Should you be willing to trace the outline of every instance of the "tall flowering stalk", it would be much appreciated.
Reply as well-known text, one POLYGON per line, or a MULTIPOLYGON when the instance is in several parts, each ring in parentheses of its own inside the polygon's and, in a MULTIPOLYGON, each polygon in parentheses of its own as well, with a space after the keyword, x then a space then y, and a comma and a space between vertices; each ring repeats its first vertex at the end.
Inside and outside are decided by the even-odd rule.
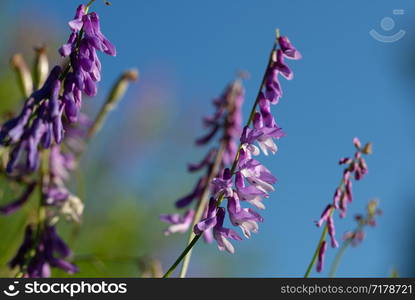
POLYGON ((277 38, 274 42, 260 88, 247 122, 242 132, 239 145, 232 163, 221 170, 211 182, 209 203, 201 221, 193 226, 194 236, 186 248, 165 274, 164 277, 169 277, 180 263, 185 258, 202 235, 212 234, 218 245, 219 250, 234 253, 234 248, 229 239, 242 240, 238 233, 231 229, 223 226, 227 211, 232 225, 240 227, 245 237, 249 238, 252 232, 258 232, 258 222, 262 222, 263 218, 252 208, 243 208, 240 202, 247 202, 260 209, 266 208, 262 202, 263 198, 268 198, 270 192, 274 190, 273 186, 277 180, 268 169, 252 157, 260 154, 260 148, 265 155, 277 152, 277 147, 274 141, 285 135, 276 122, 270 110, 271 104, 277 104, 282 95, 282 91, 279 81, 279 74, 288 79, 293 79, 293 74, 289 67, 285 64, 284 59, 300 59, 301 55, 290 42, 287 37, 280 36, 277 31, 277 38), (221 206, 225 198, 227 202, 227 208, 221 206))
MULTIPOLYGON (((238 147, 237 143, 242 131, 242 114, 241 110, 244 99, 244 91, 241 79, 237 79, 228 85, 220 97, 213 100, 215 111, 213 115, 204 118, 203 123, 209 130, 207 134, 196 140, 196 145, 200 146, 205 145, 214 139, 214 137, 220 135, 218 147, 212 146, 200 163, 193 164, 189 164, 188 171, 193 172, 204 170, 204 174, 199 179, 193 190, 187 195, 175 202, 178 208, 187 207, 196 201, 196 206, 195 210, 189 209, 181 216, 177 214, 167 215, 162 215, 160 220, 171 224, 165 232, 166 235, 176 232, 185 232, 196 225, 207 212, 207 204, 209 199, 210 187, 210 183, 218 176, 218 172, 231 163, 236 153, 238 147)), ((184 260, 182 268, 180 273, 180 277, 185 277, 191 255, 191 250, 184 260)), ((211 243, 213 240, 211 229, 204 237, 206 242, 211 243)), ((195 235, 191 230, 189 234, 188 244, 192 241, 195 235)))
POLYGON ((358 138, 354 138, 353 141, 356 151, 353 158, 348 158, 348 157, 340 159, 339 164, 346 166, 340 183, 336 189, 334 194, 332 203, 328 204, 323 211, 320 218, 316 223, 317 227, 321 227, 324 226, 320 239, 311 261, 307 269, 304 277, 309 277, 311 271, 315 263, 317 262, 316 267, 317 272, 322 272, 324 265, 325 256, 327 249, 327 243, 326 239, 328 234, 330 238, 330 244, 332 248, 338 248, 338 243, 335 236, 335 228, 333 215, 336 210, 340 211, 340 218, 345 218, 347 211, 347 205, 353 201, 352 184, 352 178, 358 181, 362 179, 367 174, 368 170, 365 160, 363 156, 372 153, 372 145, 369 143, 362 147, 361 143, 358 138))
MULTIPOLYGON (((101 34, 98 13, 88 11, 93 0, 86 5, 80 5, 76 11, 75 18, 69 22, 71 33, 68 42, 59 49, 61 56, 70 58, 64 67, 58 66, 53 67, 48 76, 48 63, 43 49, 37 50, 33 79, 19 56, 14 57, 12 64, 16 71, 23 94, 28 96, 19 115, 6 122, 0 129, 0 143, 4 154, 9 154, 5 170, 10 179, 25 185, 23 192, 16 200, 0 208, 2 214, 11 214, 27 202, 33 192, 38 188, 40 196, 37 224, 27 224, 23 242, 14 258, 9 263, 11 268, 19 267, 18 277, 50 277, 50 267, 60 268, 71 274, 77 271, 77 267, 67 260, 71 254, 71 250, 59 236, 55 226, 61 216, 78 223, 83 210, 82 201, 70 192, 65 185, 69 178, 69 173, 76 168, 76 158, 82 150, 84 141, 92 136, 99 128, 96 121, 92 123, 80 112, 83 94, 94 97, 97 92, 96 84, 100 81, 101 64, 96 53, 97 50, 112 56, 116 54, 115 47, 101 34)), ((115 86, 106 104, 113 104, 117 102, 125 90, 126 81, 132 80, 130 72, 120 79, 115 86)), ((101 115, 105 116, 109 109, 101 115)))
POLYGON ((341 260, 346 250, 350 246, 355 247, 361 244, 365 238, 365 229, 367 226, 371 227, 375 227, 377 223, 375 218, 383 213, 378 207, 378 200, 372 200, 368 203, 365 215, 359 214, 355 215, 355 221, 357 222, 357 226, 355 230, 351 231, 347 231, 343 236, 343 241, 342 245, 337 253, 330 270, 329 276, 334 277, 335 275, 341 260))

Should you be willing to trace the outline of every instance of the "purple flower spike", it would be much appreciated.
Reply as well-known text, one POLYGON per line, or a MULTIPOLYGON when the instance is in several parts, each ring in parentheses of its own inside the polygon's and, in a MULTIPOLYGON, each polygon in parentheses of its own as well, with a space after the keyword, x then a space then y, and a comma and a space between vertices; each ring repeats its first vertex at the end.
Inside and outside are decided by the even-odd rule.
POLYGON ((171 215, 165 214, 160 216, 160 220, 166 223, 171 224, 164 232, 165 235, 169 235, 178 232, 183 233, 187 231, 190 227, 193 220, 194 212, 193 210, 189 210, 182 216, 178 214, 169 214, 171 215))
POLYGON ((217 213, 217 220, 216 224, 213 229, 213 235, 218 244, 218 247, 220 251, 224 251, 225 250, 230 253, 232 254, 236 251, 235 250, 229 239, 238 240, 242 240, 242 238, 233 230, 228 228, 224 228, 223 225, 225 214, 225 209, 221 207, 219 207, 217 213))
POLYGON ((321 272, 323 269, 324 265, 324 261, 327 248, 327 244, 326 241, 323 241, 321 244, 318 255, 318 259, 316 267, 317 272, 321 272))

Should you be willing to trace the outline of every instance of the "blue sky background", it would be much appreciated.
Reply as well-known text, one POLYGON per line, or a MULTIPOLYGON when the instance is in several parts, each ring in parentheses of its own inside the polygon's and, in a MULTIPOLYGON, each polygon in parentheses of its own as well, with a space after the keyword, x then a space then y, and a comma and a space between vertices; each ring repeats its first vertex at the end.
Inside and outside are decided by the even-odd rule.
MULTIPOLYGON (((288 61, 296 74, 292 82, 282 81, 285 97, 273 110, 279 123, 289 135, 279 142, 280 150, 275 157, 261 159, 279 178, 277 189, 268 201, 260 233, 248 241, 237 243, 234 257, 220 252, 213 246, 198 247, 195 252, 191 275, 218 275, 213 271, 205 272, 202 253, 209 253, 221 261, 226 260, 232 268, 220 276, 302 276, 315 248, 320 232, 313 224, 331 198, 343 170, 337 165, 338 158, 353 154, 352 138, 357 135, 363 141, 373 141, 375 154, 368 158, 369 174, 363 181, 354 184, 355 202, 350 206, 348 218, 336 221, 338 236, 355 225, 351 215, 363 211, 370 198, 378 198, 385 214, 379 218, 377 227, 368 229, 367 239, 361 246, 348 250, 338 272, 338 276, 388 276, 394 266, 404 276, 415 275, 413 248, 415 244, 415 190, 413 182, 415 173, 415 118, 415 42, 413 33, 415 5, 414 1, 299 1, 247 1, 189 1, 114 1, 110 8, 98 0, 93 8, 100 14, 103 32, 118 48, 117 58, 103 57, 104 75, 100 90, 105 94, 117 74, 126 68, 139 67, 142 80, 129 92, 130 97, 122 103, 108 130, 113 133, 122 128, 123 113, 128 114, 131 107, 137 107, 137 124, 151 128, 149 136, 141 136, 140 155, 128 157, 129 166, 113 171, 115 180, 149 199, 169 203, 182 196, 193 184, 197 177, 185 174, 185 164, 200 157, 204 150, 193 150, 193 139, 201 133, 200 118, 211 110, 210 99, 218 95, 238 70, 247 70, 252 77, 246 81, 246 106, 254 101, 277 26, 303 54, 303 61, 288 61), (380 43, 368 34, 371 29, 390 36, 402 28, 407 34, 396 43, 380 43), (381 29, 380 22, 386 16, 394 19, 396 27, 388 32, 381 29), (161 189, 171 190, 171 199, 160 199, 157 192, 161 189), (147 113, 158 115, 157 121, 139 121, 147 113), (393 15, 393 9, 405 9, 405 15, 393 15), (179 187, 175 182, 175 175, 184 177, 179 187), (157 109, 160 105, 168 112, 159 116, 157 109), (163 185, 159 186, 162 175, 163 185)), ((19 0, 11 2, 6 8, 9 17, 42 19, 49 18, 62 40, 66 40, 65 24, 73 15, 78 1, 19 0)), ((174 245, 169 251, 159 250, 166 267, 181 249, 183 237, 173 237, 174 245)), ((103 138, 94 151, 104 151, 107 139, 103 138)), ((331 261, 335 251, 329 248, 327 262, 331 261)))

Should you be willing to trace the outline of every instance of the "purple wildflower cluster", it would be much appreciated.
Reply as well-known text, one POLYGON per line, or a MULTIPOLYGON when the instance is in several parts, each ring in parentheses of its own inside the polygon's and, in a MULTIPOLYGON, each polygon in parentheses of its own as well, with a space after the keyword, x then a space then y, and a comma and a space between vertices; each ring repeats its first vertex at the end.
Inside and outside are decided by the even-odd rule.
POLYGON ((282 95, 282 91, 279 81, 279 74, 288 79, 293 79, 293 74, 290 68, 285 64, 284 59, 300 59, 301 55, 289 41, 287 37, 279 37, 278 41, 274 47, 260 92, 254 108, 258 105, 260 111, 254 111, 247 125, 243 130, 237 155, 231 168, 226 168, 212 181, 211 198, 205 217, 194 227, 194 233, 198 235, 212 231, 214 239, 217 241, 219 249, 234 253, 234 248, 229 239, 236 240, 243 239, 233 230, 223 226, 225 216, 227 211, 232 225, 240 227, 245 237, 249 238, 252 232, 258 232, 258 223, 263 221, 261 215, 251 208, 243 208, 240 202, 247 202, 259 209, 264 209, 263 198, 268 198, 270 192, 275 191, 273 186, 277 181, 276 177, 269 170, 253 157, 260 154, 260 148, 266 156, 270 152, 274 154, 278 151, 274 140, 283 137, 285 134, 277 124, 270 110, 270 104, 277 104, 282 95), (221 206, 223 199, 227 199, 227 210, 221 206), (250 123, 251 120, 254 126, 250 127, 250 123), (277 50, 277 44, 281 45, 277 50), (254 144, 258 144, 259 148, 254 144))
POLYGON ((26 228, 24 239, 15 257, 9 263, 12 268, 16 267, 20 267, 25 277, 34 278, 39 278, 50 277, 51 272, 50 267, 56 267, 66 271, 67 273, 72 274, 78 271, 78 267, 63 259, 71 256, 71 251, 65 243, 57 234, 55 227, 49 226, 43 229, 39 238, 36 238, 32 226, 28 225, 26 228), (27 258, 34 249, 35 254, 27 263, 27 258))
MULTIPOLYGON (((73 20, 68 23, 72 32, 67 44, 63 45, 59 51, 61 55, 70 57, 68 64, 64 67, 57 66, 53 67, 40 89, 33 91, 25 102, 19 115, 6 122, 0 129, 0 143, 9 154, 6 171, 10 178, 18 182, 23 182, 26 186, 21 195, 14 201, 0 208, 0 212, 4 214, 13 213, 26 203, 38 184, 42 195, 41 206, 50 209, 45 212, 44 220, 39 220, 38 226, 28 225, 26 231, 24 240, 17 254, 9 263, 12 268, 19 266, 23 276, 34 277, 49 277, 51 266, 60 268, 69 273, 74 273, 78 268, 63 259, 69 258, 71 252, 56 232, 55 225, 60 215, 78 223, 84 208, 81 200, 70 192, 65 185, 71 171, 76 168, 76 154, 81 151, 86 132, 86 127, 90 125, 86 117, 80 114, 83 93, 93 97, 97 91, 96 83, 100 80, 101 64, 96 54, 96 50, 115 56, 115 47, 101 34, 98 15, 94 12, 88 13, 88 7, 80 5, 73 20), (39 167, 41 169, 39 181, 31 176, 39 167)), ((40 70, 47 69, 47 61, 43 66, 39 66, 40 70)))
POLYGON ((64 56, 70 55, 70 63, 64 71, 60 66, 55 66, 51 71, 43 86, 38 90, 34 91, 26 101, 20 114, 16 117, 8 121, 0 129, 0 145, 11 147, 9 159, 6 170, 10 174, 25 174, 34 172, 39 166, 39 147, 47 149, 53 144, 61 144, 64 133, 64 127, 63 123, 64 117, 70 122, 77 122, 82 100, 82 91, 89 96, 94 96, 97 90, 96 84, 100 79, 101 64, 96 54, 96 49, 115 56, 115 49, 111 44, 102 34, 100 30, 98 15, 94 12, 87 14, 85 6, 81 5, 77 10, 75 19, 69 22, 72 32, 69 42, 60 48, 60 53, 64 56), (59 94, 63 80, 63 94, 59 94))
MULTIPOLYGON (((209 130, 207 134, 201 137, 196 140, 196 145, 201 146, 206 145, 219 135, 220 148, 212 147, 205 156, 200 163, 187 165, 189 172, 193 172, 205 170, 204 174, 200 177, 192 191, 187 195, 176 201, 176 207, 181 208, 188 207, 195 201, 200 202, 205 190, 209 188, 209 180, 217 175, 218 170, 223 169, 225 165, 229 164, 237 152, 237 141, 240 136, 242 129, 242 123, 241 110, 244 99, 244 90, 242 86, 241 80, 237 79, 228 85, 220 97, 213 100, 215 111, 212 115, 204 118, 203 123, 209 130), (219 151, 220 153, 220 161, 216 162, 219 151), (222 131, 221 135, 218 134, 222 131)), ((176 232, 186 232, 191 226, 195 214, 193 209, 188 209, 182 217, 178 214, 166 215, 161 215, 159 219, 172 225, 165 231, 166 235, 176 232)), ((212 234, 206 234, 204 237, 207 242, 212 242, 213 238, 212 234)), ((204 213, 205 217, 208 213, 208 208, 206 208, 204 213)))
MULTIPOLYGON (((339 246, 335 236, 335 228, 333 216, 335 210, 340 210, 340 217, 345 218, 347 210, 347 205, 353 201, 352 184, 352 177, 357 181, 361 180, 367 173, 368 169, 363 155, 372 154, 372 147, 371 143, 367 143, 363 148, 358 138, 354 138, 353 143, 356 148, 356 151, 353 158, 348 157, 340 159, 339 164, 348 166, 344 169, 342 179, 334 194, 332 203, 328 204, 321 215, 320 219, 316 223, 317 227, 322 227, 324 223, 327 228, 327 231, 330 237, 332 248, 336 248, 339 246)), ((316 267, 318 273, 322 271, 324 264, 324 259, 327 247, 325 239, 319 248, 318 261, 316 267)))
POLYGON ((366 216, 358 214, 354 217, 358 225, 356 230, 346 232, 343 236, 343 242, 349 243, 353 246, 357 246, 364 240, 365 236, 364 228, 367 226, 375 227, 377 223, 376 220, 376 216, 382 215, 382 211, 378 207, 378 200, 371 200, 367 206, 366 216))

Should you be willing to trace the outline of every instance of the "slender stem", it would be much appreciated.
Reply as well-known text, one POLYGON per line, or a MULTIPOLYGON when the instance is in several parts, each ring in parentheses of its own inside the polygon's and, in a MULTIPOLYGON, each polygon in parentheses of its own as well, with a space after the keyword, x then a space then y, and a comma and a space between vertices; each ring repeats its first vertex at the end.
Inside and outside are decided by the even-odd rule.
POLYGON ((202 234, 198 235, 195 235, 195 236, 190 243, 185 249, 182 253, 176 260, 163 277, 163 278, 167 278, 170 277, 171 274, 176 268, 184 258, 187 254, 193 247, 195 245, 202 235, 202 234))
POLYGON ((342 245, 342 246, 337 253, 333 262, 329 273, 329 277, 334 277, 335 275, 341 260, 345 252, 345 251, 350 244, 350 239, 347 239, 342 245))
MULTIPOLYGON (((315 263, 318 257, 318 256, 321 246, 323 242, 326 238, 328 231, 328 227, 326 223, 325 226, 323 230, 319 241, 310 263, 309 263, 308 267, 304 276, 304 278, 308 278, 315 263)), ((332 207, 329 215, 330 215, 331 217, 334 212, 334 207, 332 207)))
MULTIPOLYGON (((193 239, 195 235, 192 229, 201 219, 209 200, 209 184, 217 175, 222 164, 222 157, 225 150, 228 142, 228 138, 225 133, 221 141, 219 149, 216 155, 214 163, 209 172, 206 183, 197 206, 196 210, 190 230, 189 236, 187 244, 189 244, 193 239)), ((226 123, 230 120, 232 114, 235 109, 235 104, 236 98, 242 87, 239 78, 231 84, 229 92, 226 99, 227 109, 226 123)), ((185 256, 180 273, 180 278, 184 278, 186 275, 192 252, 191 249, 188 254, 185 256)))
MULTIPOLYGON (((250 113, 249 117, 245 126, 249 127, 252 121, 255 114, 256 109, 260 99, 260 95, 263 88, 265 84, 268 69, 272 66, 274 53, 278 42, 278 38, 274 42, 268 61, 257 96, 250 113)), ((168 278, 178 265, 186 256, 188 252, 189 252, 199 239, 201 235, 195 235, 195 236, 173 264, 163 277, 164 278, 168 278)), ((231 174, 233 174, 236 169, 239 158, 239 151, 242 147, 242 143, 240 143, 233 162, 231 169, 231 174)), ((217 205, 215 206, 219 207, 224 199, 224 193, 220 193, 222 194, 218 198, 217 205)))
MULTIPOLYGON (((192 225, 189 232, 190 232, 187 244, 188 246, 192 242, 195 236, 196 236, 193 231, 193 227, 201 220, 203 213, 207 205, 209 198, 209 184, 217 175, 219 171, 220 166, 222 162, 222 158, 226 145, 226 141, 222 141, 221 145, 219 149, 214 163, 208 176, 206 184, 199 201, 196 210, 193 220, 192 225)), ((187 254, 184 258, 182 266, 180 273, 180 279, 186 277, 187 272, 192 252, 191 248, 187 254)))
MULTIPOLYGON (((334 277, 337 271, 338 267, 346 249, 347 249, 350 244, 352 240, 351 238, 349 239, 347 239, 342 245, 342 246, 337 253, 333 262, 330 270, 329 277, 334 277)), ((354 233, 361 231, 364 227, 365 225, 364 223, 360 223, 354 231, 354 233)))

